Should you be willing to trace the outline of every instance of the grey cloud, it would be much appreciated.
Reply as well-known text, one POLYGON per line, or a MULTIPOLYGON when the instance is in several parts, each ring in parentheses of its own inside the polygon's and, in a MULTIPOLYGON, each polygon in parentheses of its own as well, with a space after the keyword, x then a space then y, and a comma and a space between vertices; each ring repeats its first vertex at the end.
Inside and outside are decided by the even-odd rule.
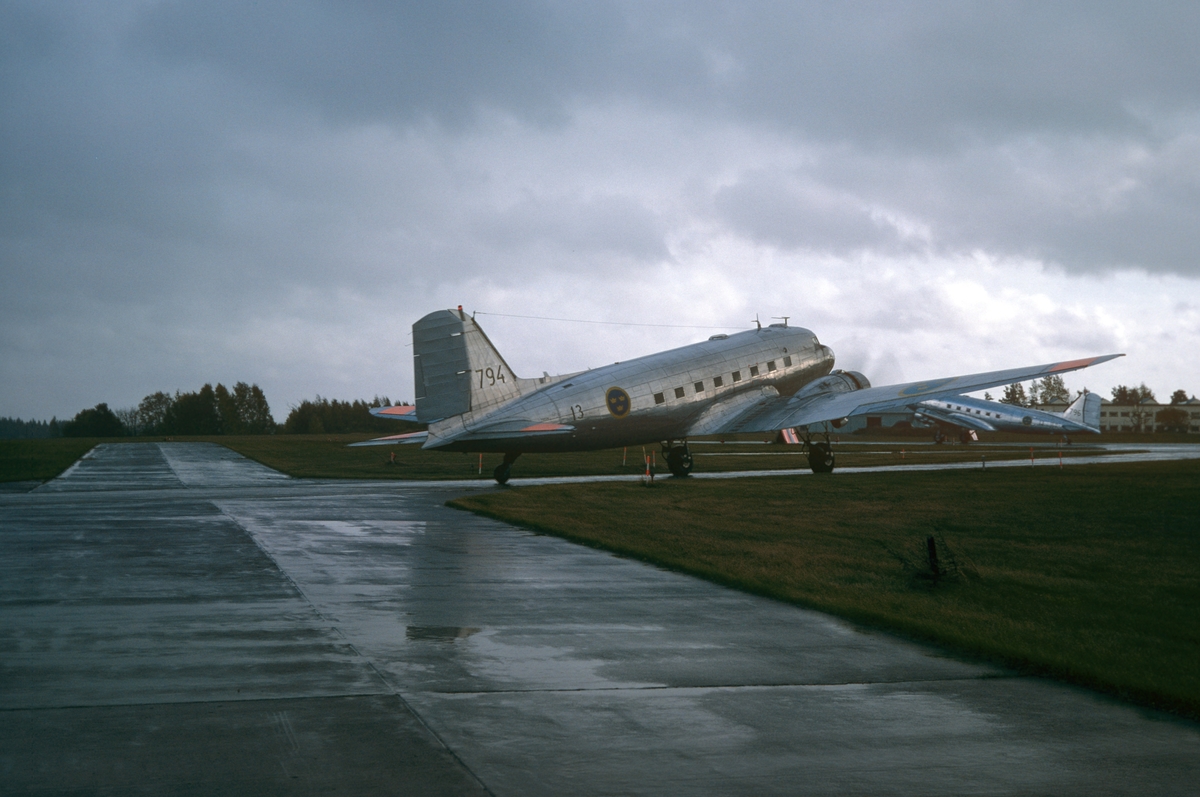
POLYGON ((569 197, 526 200, 516 205, 479 218, 473 227, 482 238, 507 249, 521 249, 534 246, 548 246, 558 251, 623 255, 637 261, 649 262, 670 257, 664 239, 666 226, 650 211, 632 199, 618 196, 603 196, 584 200, 569 197))
POLYGON ((904 243, 896 228, 872 212, 862 200, 831 187, 812 183, 797 186, 776 173, 755 172, 744 176, 736 183, 721 189, 714 195, 714 205, 718 215, 735 229, 749 237, 789 248, 843 253, 862 249, 899 250, 904 243))

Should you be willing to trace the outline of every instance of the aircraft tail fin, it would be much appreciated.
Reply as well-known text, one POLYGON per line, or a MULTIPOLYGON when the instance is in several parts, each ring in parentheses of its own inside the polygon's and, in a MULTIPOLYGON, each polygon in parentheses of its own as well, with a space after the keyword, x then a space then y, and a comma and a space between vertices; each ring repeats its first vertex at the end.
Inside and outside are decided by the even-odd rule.
POLYGON ((1072 403, 1063 414, 1064 419, 1098 430, 1099 426, 1102 400, 1098 394, 1092 393, 1083 393, 1072 403))
POLYGON ((485 411, 499 406, 520 396, 522 391, 516 376, 475 321, 460 308, 456 310, 442 310, 427 315, 413 324, 414 376, 416 413, 421 422, 428 423, 473 411, 485 411))

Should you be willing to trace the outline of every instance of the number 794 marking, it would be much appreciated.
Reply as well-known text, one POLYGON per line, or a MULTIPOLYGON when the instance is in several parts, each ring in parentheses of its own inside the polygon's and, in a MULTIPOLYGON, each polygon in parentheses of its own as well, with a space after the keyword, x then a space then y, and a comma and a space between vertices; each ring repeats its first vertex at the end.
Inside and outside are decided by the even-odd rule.
POLYGON ((488 367, 484 369, 475 369, 475 373, 479 375, 479 387, 484 388, 486 379, 487 386, 494 386, 497 382, 506 383, 506 378, 501 367, 496 366, 494 367, 488 367))

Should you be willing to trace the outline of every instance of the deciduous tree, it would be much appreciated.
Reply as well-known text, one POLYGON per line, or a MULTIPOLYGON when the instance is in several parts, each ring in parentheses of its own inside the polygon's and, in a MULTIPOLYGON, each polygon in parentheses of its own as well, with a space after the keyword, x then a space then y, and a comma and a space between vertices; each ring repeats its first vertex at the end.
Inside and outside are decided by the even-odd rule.
POLYGON ((1143 383, 1137 387, 1131 387, 1120 385, 1112 389, 1113 404, 1130 406, 1138 404, 1146 399, 1155 400, 1153 392, 1143 383))
POLYGON ((1175 432, 1187 432, 1189 423, 1189 414, 1186 410, 1173 406, 1162 409, 1155 414, 1155 420, 1158 426, 1161 431, 1175 432))
POLYGON ((100 403, 93 408, 80 411, 72 420, 64 425, 62 431, 64 437, 116 437, 125 435, 125 430, 120 421, 106 403, 100 403))
POLYGON ((163 432, 166 416, 174 401, 171 395, 162 391, 158 391, 143 398, 138 407, 138 427, 141 434, 154 434, 163 432))

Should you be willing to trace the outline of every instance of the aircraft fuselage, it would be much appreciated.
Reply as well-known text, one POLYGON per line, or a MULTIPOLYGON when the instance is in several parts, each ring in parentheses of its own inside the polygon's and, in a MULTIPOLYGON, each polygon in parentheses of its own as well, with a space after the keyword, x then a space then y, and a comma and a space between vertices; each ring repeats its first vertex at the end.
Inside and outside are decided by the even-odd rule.
MULTIPOLYGON (((522 453, 589 450, 683 439, 749 406, 766 395, 789 395, 832 370, 835 356, 809 329, 772 325, 759 329, 713 337, 706 341, 582 372, 537 388, 477 419, 472 411, 431 424, 425 448, 479 452, 513 452, 513 440, 501 430, 524 425, 570 426, 570 432, 522 440, 518 448, 522 453), (461 432, 475 430, 468 440, 455 439, 461 432), (495 440, 487 440, 487 429, 497 429, 495 440)), ((482 387, 502 373, 502 363, 477 369, 472 376, 482 387)))

